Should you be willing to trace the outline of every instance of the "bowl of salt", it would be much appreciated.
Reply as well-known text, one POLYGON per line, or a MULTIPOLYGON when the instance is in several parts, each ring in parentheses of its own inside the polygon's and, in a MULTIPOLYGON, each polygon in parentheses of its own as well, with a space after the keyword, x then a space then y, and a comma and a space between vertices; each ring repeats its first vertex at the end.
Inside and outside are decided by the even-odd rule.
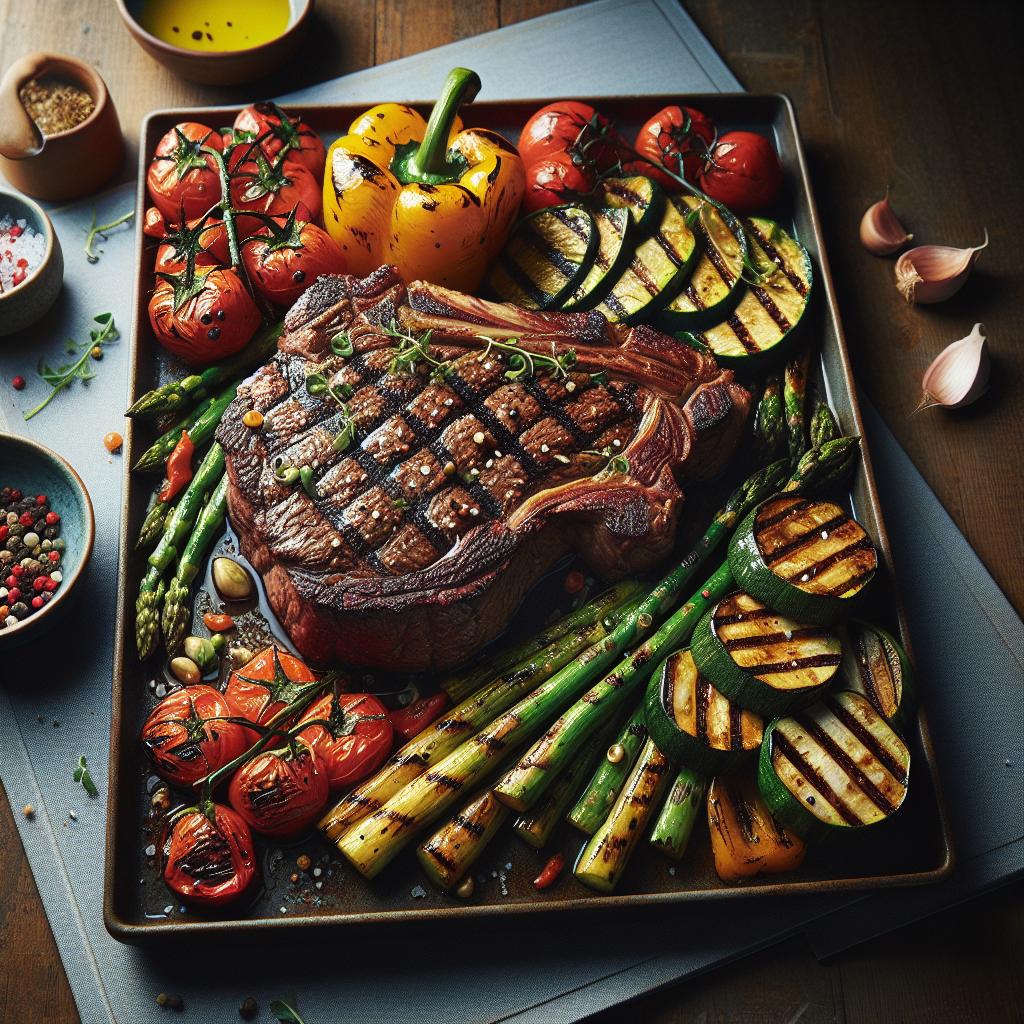
POLYGON ((61 289, 63 281, 63 256, 59 241, 48 216, 38 204, 28 198, 8 191, 0 190, 0 336, 12 335, 32 325, 51 308, 61 289))

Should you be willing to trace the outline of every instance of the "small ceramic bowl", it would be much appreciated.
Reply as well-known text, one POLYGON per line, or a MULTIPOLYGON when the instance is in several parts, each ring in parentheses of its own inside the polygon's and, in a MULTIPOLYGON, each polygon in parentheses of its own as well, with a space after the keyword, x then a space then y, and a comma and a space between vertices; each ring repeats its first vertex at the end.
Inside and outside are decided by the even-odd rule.
POLYGON ((144 0, 116 0, 123 21, 137 42, 149 54, 176 74, 191 81, 207 84, 227 85, 244 83, 263 77, 275 70, 294 54, 307 28, 315 0, 290 0, 290 15, 287 28, 280 36, 264 44, 241 50, 221 51, 197 51, 175 46, 151 34, 142 27, 139 18, 144 0))
MULTIPOLYGON (((50 602, 23 620, 0 629, 0 652, 37 638, 63 616, 73 600, 73 594, 92 554, 95 532, 93 509, 86 487, 78 474, 65 459, 39 443, 19 436, 0 433, 0 486, 12 486, 29 495, 46 494, 50 501, 50 508, 61 516, 61 538, 67 544, 61 564, 63 579, 50 602)), ((4 563, 3 579, 8 575, 9 563, 4 563)))
POLYGON ((124 142, 117 113, 103 80, 90 64, 71 56, 37 51, 21 58, 8 68, 0 84, 0 170, 11 185, 23 192, 46 201, 59 201, 76 199, 96 191, 112 177, 121 165, 124 153, 124 142), (85 120, 66 131, 44 136, 30 117, 20 98, 20 89, 33 78, 51 76, 78 86, 92 97, 95 108, 85 120))
POLYGON ((42 263, 20 284, 0 293, 0 337, 22 330, 40 319, 53 305, 62 287, 64 270, 63 256, 58 237, 47 215, 37 203, 17 194, 0 190, 0 220, 8 213, 15 222, 24 219, 36 231, 45 235, 46 249, 42 263))

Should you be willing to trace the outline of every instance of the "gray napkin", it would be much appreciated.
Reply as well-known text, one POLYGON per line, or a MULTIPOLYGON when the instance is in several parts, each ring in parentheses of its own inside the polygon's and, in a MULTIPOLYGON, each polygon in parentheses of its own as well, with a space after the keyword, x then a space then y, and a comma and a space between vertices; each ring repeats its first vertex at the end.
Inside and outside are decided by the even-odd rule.
MULTIPOLYGON (((117 542, 121 500, 119 458, 106 456, 99 439, 119 424, 126 391, 127 343, 111 347, 87 392, 79 383, 27 426, 19 413, 44 394, 38 383, 19 395, 5 384, 17 372, 30 378, 37 357, 58 358, 68 333, 81 337, 94 313, 110 309, 125 330, 129 322, 132 246, 126 237, 111 238, 99 265, 88 265, 81 250, 92 202, 54 212, 67 263, 65 296, 43 324, 0 348, 0 422, 63 451, 83 474, 97 507, 98 543, 75 617, 60 638, 29 648, 35 673, 0 687, 0 774, 15 809, 32 802, 38 812, 31 822, 15 816, 84 1023, 160 1020, 153 998, 161 990, 185 995, 184 1023, 234 1019, 234 1007, 248 994, 262 1002, 295 993, 307 1024, 339 1020, 428 1024, 503 1020, 567 1022, 748 953, 808 925, 817 949, 828 953, 831 934, 864 935, 911 919, 1021 870, 1024 863, 1019 813, 1021 755, 1004 743, 996 757, 1017 767, 974 779, 971 765, 993 756, 955 715, 960 700, 949 702, 949 729, 944 725, 942 685, 927 679, 927 699, 937 743, 960 758, 944 776, 951 805, 962 779, 982 783, 996 813, 970 816, 980 805, 964 800, 955 815, 961 852, 966 841, 977 854, 944 886, 884 895, 883 912, 872 908, 876 898, 822 897, 698 904, 643 915, 478 923, 446 939, 424 931, 381 938, 337 931, 308 942, 289 939, 253 956, 223 942, 214 955, 220 970, 204 971, 201 957, 158 955, 120 945, 106 936, 101 915, 104 795, 93 802, 70 778, 81 753, 105 789, 117 542), (844 906, 841 930, 826 914, 844 906)), ((290 98, 300 102, 430 97, 451 65, 487 63, 484 98, 737 89, 738 84, 684 12, 669 0, 602 0, 314 87, 290 98)), ((945 632, 971 636, 983 663, 997 667, 986 687, 990 705, 1011 708, 1021 692, 1021 624, 1007 604, 995 623, 989 619, 1001 596, 913 467, 897 469, 887 489, 883 465, 906 458, 886 429, 870 420, 871 441, 897 561, 920 570, 903 587, 940 588, 948 599, 920 622, 910 601, 911 623, 920 657, 945 632), (957 605, 950 595, 962 593, 944 560, 918 556, 915 542, 932 552, 938 542, 918 535, 919 522, 929 522, 948 551, 949 563, 971 580, 972 601, 957 605), (915 514, 901 530, 900 506, 915 514)), ((126 185, 95 200, 100 222, 129 208, 133 190, 126 185)), ((966 677, 943 663, 944 651, 927 675, 956 682, 966 677)))

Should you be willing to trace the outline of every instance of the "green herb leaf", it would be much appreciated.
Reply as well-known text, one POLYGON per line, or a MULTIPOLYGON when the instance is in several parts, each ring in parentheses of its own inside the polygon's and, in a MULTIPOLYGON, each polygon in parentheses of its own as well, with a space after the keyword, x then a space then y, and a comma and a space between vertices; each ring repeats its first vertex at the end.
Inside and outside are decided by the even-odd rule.
MULTIPOLYGON (((94 264, 98 262, 103 249, 94 250, 93 245, 97 238, 106 241, 108 232, 117 227, 128 222, 134 218, 135 211, 133 210, 106 224, 96 225, 96 214, 94 209, 84 248, 85 254, 88 262, 94 264)), ((95 317, 96 322, 105 323, 99 317, 95 317)), ((111 314, 101 314, 109 320, 111 314)))
POLYGON ((91 798, 96 798, 100 795, 98 789, 88 770, 86 759, 84 756, 80 756, 79 763, 72 773, 75 781, 80 783, 91 798))
POLYGON ((347 357, 352 355, 354 350, 352 343, 347 334, 343 332, 336 335, 332 338, 330 343, 332 352, 336 355, 343 357, 347 357))
POLYGON ((282 1000, 273 1000, 270 1004, 269 1008, 271 1013, 276 1017, 280 1024, 305 1024, 295 1008, 282 1000))

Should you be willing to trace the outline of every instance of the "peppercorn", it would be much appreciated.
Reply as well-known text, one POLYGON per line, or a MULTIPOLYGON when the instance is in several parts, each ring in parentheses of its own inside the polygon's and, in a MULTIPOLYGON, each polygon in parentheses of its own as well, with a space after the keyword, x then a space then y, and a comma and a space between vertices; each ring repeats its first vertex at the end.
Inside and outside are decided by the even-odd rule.
POLYGON ((90 355, 94 360, 98 361, 102 360, 103 356, 103 350, 101 346, 97 345, 90 350, 90 355))
POLYGON ((239 1007, 238 1011, 240 1016, 247 1021, 255 1019, 259 1012, 259 1003, 251 996, 245 999, 239 1007))
POLYGON ((21 392, 26 386, 26 380, 24 376, 20 375, 16 375, 11 382, 14 389, 21 392))
POLYGON ((304 872, 309 871, 312 865, 312 860, 307 854, 302 854, 296 859, 296 864, 299 869, 304 872))

